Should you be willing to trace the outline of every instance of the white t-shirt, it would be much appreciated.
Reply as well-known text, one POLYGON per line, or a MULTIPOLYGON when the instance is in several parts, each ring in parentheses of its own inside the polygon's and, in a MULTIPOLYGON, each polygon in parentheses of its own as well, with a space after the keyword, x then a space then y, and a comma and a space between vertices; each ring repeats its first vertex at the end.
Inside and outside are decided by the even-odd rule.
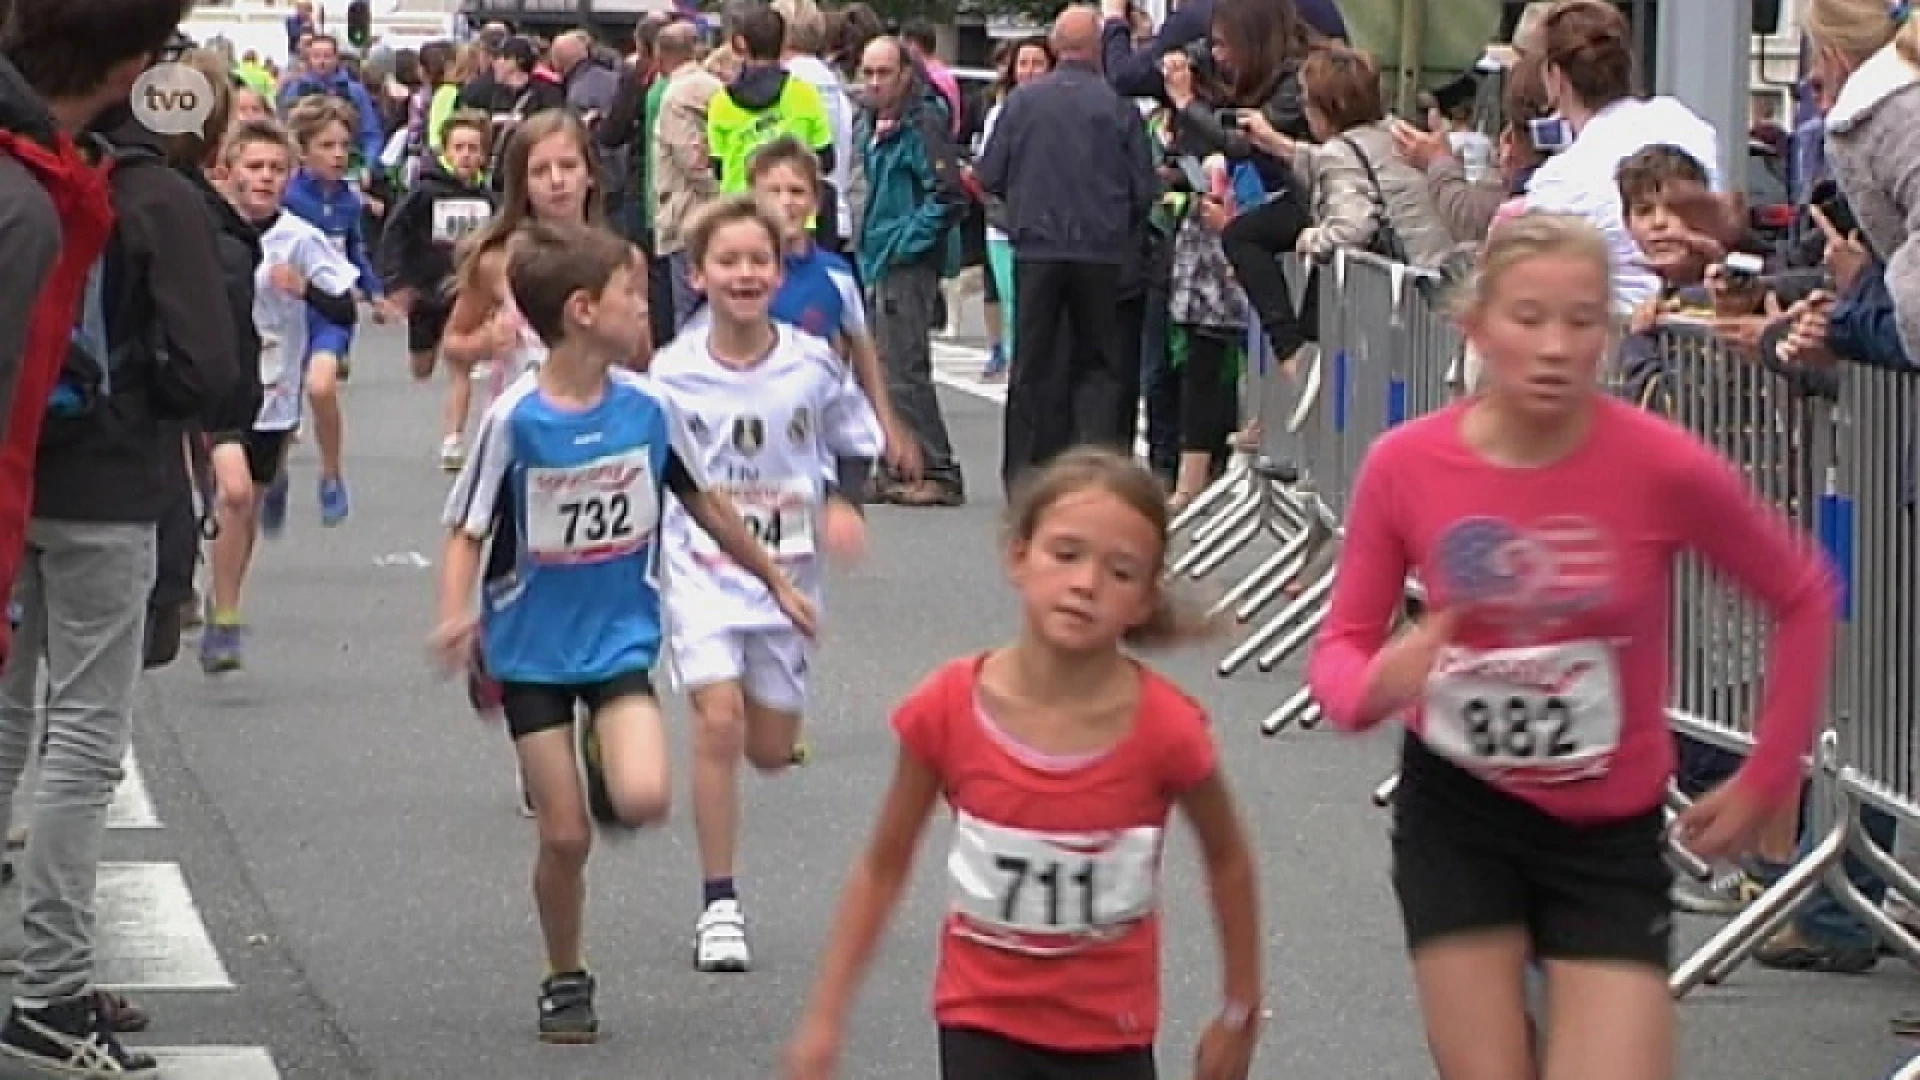
POLYGON ((324 292, 345 293, 353 289, 360 273, 317 228, 292 213, 282 212, 261 237, 262 259, 256 271, 253 318, 261 343, 260 371, 264 399, 253 427, 261 431, 289 431, 300 425, 308 334, 306 298, 289 294, 272 285, 270 269, 277 264, 290 265, 304 278, 324 292))
POLYGON ((1528 211, 1558 212, 1582 217, 1598 227, 1607 238, 1614 258, 1616 308, 1629 314, 1661 291, 1660 277, 1641 265, 1642 255, 1627 229, 1616 178, 1620 163, 1651 145, 1674 145, 1701 162, 1715 191, 1722 190, 1716 130, 1675 98, 1659 97, 1645 100, 1627 99, 1604 108, 1591 118, 1568 149, 1549 158, 1531 177, 1525 198, 1528 211))
MULTIPOLYGON (((753 534, 761 540, 798 589, 818 603, 821 591, 820 526, 825 497, 839 457, 876 458, 884 439, 874 411, 846 368, 822 339, 779 324, 775 346, 759 364, 741 371, 713 360, 707 326, 691 326, 653 358, 650 378, 683 422, 696 459, 694 473, 706 477, 710 488, 726 491, 753 534)), ((666 605, 671 633, 701 636, 722 631, 784 629, 791 625, 760 581, 728 559, 678 502, 670 502, 665 517, 663 553, 666 605)))

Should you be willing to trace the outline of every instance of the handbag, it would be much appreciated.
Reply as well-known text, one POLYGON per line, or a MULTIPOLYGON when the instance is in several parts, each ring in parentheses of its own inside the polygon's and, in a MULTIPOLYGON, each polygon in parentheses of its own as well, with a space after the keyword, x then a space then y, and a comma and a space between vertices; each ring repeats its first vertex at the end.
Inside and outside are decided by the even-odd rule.
POLYGON ((1411 265, 1406 249, 1393 224, 1385 201, 1382 187, 1374 166, 1358 143, 1343 133, 1338 137, 1357 158, 1365 173, 1369 184, 1375 222, 1375 229, 1365 250, 1388 260, 1411 265))

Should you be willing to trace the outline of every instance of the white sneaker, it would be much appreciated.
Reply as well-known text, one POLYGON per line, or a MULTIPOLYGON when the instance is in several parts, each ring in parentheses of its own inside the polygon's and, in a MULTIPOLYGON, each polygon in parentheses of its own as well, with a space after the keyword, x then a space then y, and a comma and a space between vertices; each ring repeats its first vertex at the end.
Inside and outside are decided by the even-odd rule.
POLYGON ((695 970, 708 973, 741 973, 749 971, 751 964, 743 914, 737 899, 716 900, 708 905, 696 924, 695 970))
POLYGON ((447 472, 458 472, 463 468, 466 460, 466 450, 462 438, 457 435, 449 435, 444 439, 439 452, 440 467, 447 472))

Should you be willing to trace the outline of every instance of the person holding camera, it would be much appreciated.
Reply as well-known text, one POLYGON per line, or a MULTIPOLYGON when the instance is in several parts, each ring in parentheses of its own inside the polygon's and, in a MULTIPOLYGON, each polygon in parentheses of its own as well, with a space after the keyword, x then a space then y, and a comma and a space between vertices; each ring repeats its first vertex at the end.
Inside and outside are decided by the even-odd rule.
MULTIPOLYGON (((1292 0, 1219 0, 1213 11, 1211 50, 1192 50, 1193 65, 1163 70, 1164 94, 1179 118, 1184 144, 1199 156, 1224 155, 1241 177, 1256 176, 1265 200, 1243 205, 1232 215, 1210 198, 1202 207, 1203 220, 1220 232, 1223 250, 1265 331, 1274 355, 1284 361, 1317 336, 1313 319, 1303 319, 1295 306, 1278 258, 1293 251, 1300 235, 1312 222, 1292 164, 1294 144, 1312 139, 1300 90, 1299 69, 1317 35, 1299 16, 1292 0), (1192 68, 1216 69, 1229 108, 1213 109, 1196 93, 1192 68)), ((1310 287, 1304 309, 1315 310, 1314 292, 1310 287)))

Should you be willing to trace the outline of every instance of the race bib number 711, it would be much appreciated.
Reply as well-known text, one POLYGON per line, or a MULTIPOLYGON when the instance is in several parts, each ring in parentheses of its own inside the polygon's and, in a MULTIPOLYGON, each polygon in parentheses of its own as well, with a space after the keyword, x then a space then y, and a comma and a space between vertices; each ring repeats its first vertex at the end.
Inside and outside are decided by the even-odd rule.
POLYGON ((1087 834, 1057 834, 996 825, 959 810, 948 864, 956 911, 982 926, 1021 933, 1049 935, 1078 935, 1107 930, 1143 918, 1155 907, 1161 830, 1150 826, 1087 834))

